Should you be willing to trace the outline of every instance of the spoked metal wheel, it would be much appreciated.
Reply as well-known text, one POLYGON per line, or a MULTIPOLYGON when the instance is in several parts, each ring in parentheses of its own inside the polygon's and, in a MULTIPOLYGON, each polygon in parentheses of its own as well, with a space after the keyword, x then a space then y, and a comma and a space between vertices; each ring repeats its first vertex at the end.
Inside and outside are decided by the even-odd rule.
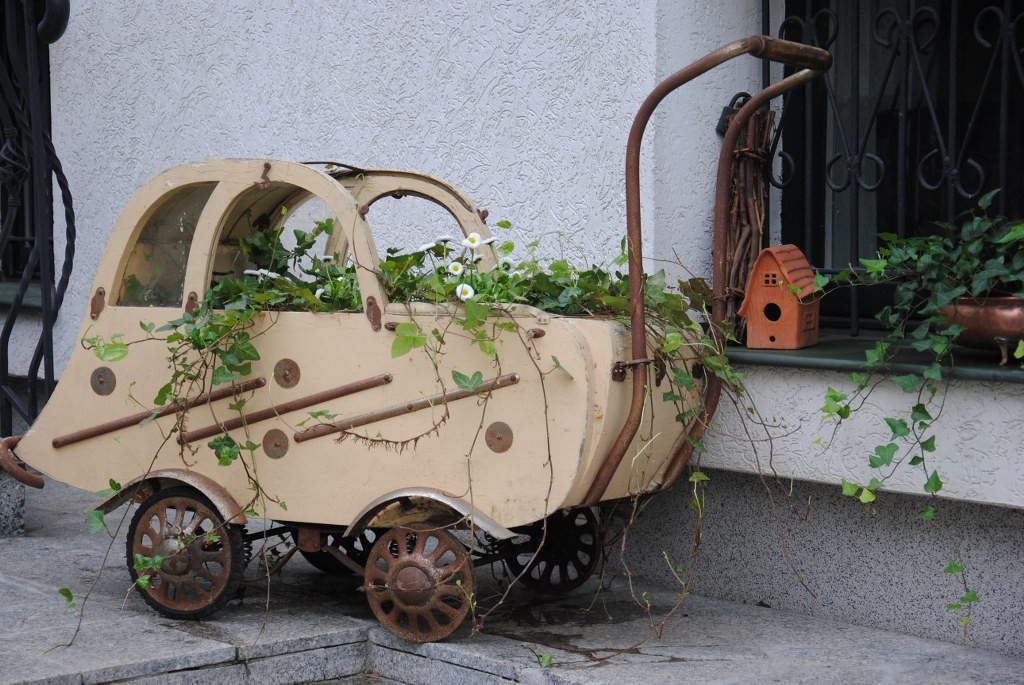
MULTIPOLYGON (((326 544, 336 548, 361 566, 365 566, 369 557, 372 546, 383 531, 379 529, 366 529, 355 538, 345 538, 339 534, 327 533, 326 544)), ((352 574, 351 570, 330 553, 326 551, 308 552, 300 551, 304 558, 313 566, 319 570, 332 575, 343 575, 352 574)))
POLYGON ((467 549, 446 530, 419 524, 389 529, 373 545, 365 573, 365 589, 371 609, 382 625, 395 635, 414 642, 429 642, 445 638, 459 627, 470 611, 474 588, 472 566, 467 549))
POLYGON ((519 535, 508 542, 511 548, 504 559, 511 573, 532 591, 545 594, 559 594, 570 591, 582 585, 596 569, 600 559, 601 543, 597 519, 591 508, 578 508, 556 512, 547 518, 547 531, 545 537, 543 521, 513 529, 519 535))
POLYGON ((155 492, 137 510, 130 525, 127 540, 127 564, 136 588, 149 605, 165 616, 181 619, 198 619, 214 613, 237 595, 245 565, 242 527, 227 524, 206 497, 190 487, 175 487, 155 492))

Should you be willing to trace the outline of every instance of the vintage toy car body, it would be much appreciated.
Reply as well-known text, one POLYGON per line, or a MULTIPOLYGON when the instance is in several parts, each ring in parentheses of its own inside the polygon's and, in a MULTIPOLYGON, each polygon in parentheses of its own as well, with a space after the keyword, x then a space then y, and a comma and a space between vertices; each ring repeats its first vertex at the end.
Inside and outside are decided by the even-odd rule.
MULTIPOLYGON (((423 174, 265 160, 222 160, 171 168, 142 187, 124 208, 99 265, 80 339, 127 344, 127 356, 112 362, 98 358, 95 342, 75 350, 53 395, 27 434, 0 442, 0 466, 28 484, 42 486, 41 479, 15 463, 13 454, 46 476, 92 491, 121 486, 99 509, 107 512, 128 501, 140 502, 127 535, 128 568, 146 602, 169 617, 198 618, 211 614, 236 595, 254 538, 285 534, 296 549, 325 571, 363 573, 372 610, 390 630, 411 640, 438 640, 458 628, 472 604, 472 564, 504 560, 516 576, 538 591, 560 592, 580 585, 599 563, 599 535, 593 505, 658 490, 675 480, 714 410, 719 385, 713 377, 704 383, 693 351, 683 345, 672 361, 699 379, 682 400, 665 397, 664 373, 646 339, 641 290, 635 285, 631 328, 612 320, 556 316, 529 306, 494 303, 489 315, 498 353, 493 359, 450 326, 462 315, 457 303, 389 302, 377 269, 379 257, 368 220, 381 197, 415 196, 438 204, 452 216, 464 235, 489 236, 484 214, 451 186, 423 174), (254 267, 239 246, 248 234, 277 226, 308 200, 321 204, 336 227, 323 250, 355 265, 361 312, 265 311, 249 331, 260 355, 234 383, 216 386, 206 377, 176 402, 153 404, 169 377, 168 347, 152 331, 193 311, 211 286, 254 267), (446 330, 443 354, 392 355, 393 340, 404 322, 422 331, 446 330), (229 466, 220 465, 207 443, 224 434, 254 449, 229 466), (250 518, 268 519, 277 526, 251 535, 244 528, 250 518), (453 373, 480 374, 474 387, 456 387, 453 373), (476 536, 452 536, 454 527, 470 527, 476 536)), ((722 61, 747 52, 813 67, 827 67, 827 53, 758 36, 732 44, 677 75, 677 86, 722 61)), ((637 176, 636 185, 627 184, 631 273, 641 273, 637 176)), ((665 90, 639 114, 626 164, 636 164, 643 127, 665 90)), ((494 254, 481 247, 481 269, 494 266, 494 254)), ((738 120, 762 104, 755 96, 738 120)), ((819 73, 805 70, 788 87, 819 73)))

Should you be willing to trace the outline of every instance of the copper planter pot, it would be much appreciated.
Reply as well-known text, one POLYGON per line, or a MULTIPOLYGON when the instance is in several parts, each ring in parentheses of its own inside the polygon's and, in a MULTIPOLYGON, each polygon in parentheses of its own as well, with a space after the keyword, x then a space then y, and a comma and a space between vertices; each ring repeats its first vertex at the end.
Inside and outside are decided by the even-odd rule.
POLYGON ((957 298, 951 306, 945 307, 940 310, 950 324, 959 324, 964 329, 956 341, 960 344, 977 349, 999 349, 1002 355, 1001 365, 1005 365, 1009 354, 1024 337, 1024 298, 1009 296, 983 298, 979 300, 971 298, 957 298))

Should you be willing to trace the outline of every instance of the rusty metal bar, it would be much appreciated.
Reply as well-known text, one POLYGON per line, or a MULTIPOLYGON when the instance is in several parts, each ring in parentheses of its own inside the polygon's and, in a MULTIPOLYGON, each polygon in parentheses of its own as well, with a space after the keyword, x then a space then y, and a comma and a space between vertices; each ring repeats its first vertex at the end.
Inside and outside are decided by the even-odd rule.
MULTIPOLYGON (((675 73, 657 85, 644 101, 634 119, 628 138, 626 155, 627 255, 630 278, 631 330, 632 358, 638 360, 646 357, 646 318, 644 308, 644 290, 640 202, 640 156, 642 140, 647 125, 656 108, 669 93, 724 62, 747 53, 767 59, 797 66, 812 66, 825 70, 831 63, 831 55, 826 51, 765 36, 753 36, 724 46, 675 73)), ((582 502, 584 506, 595 506, 602 498, 639 426, 644 403, 647 375, 646 365, 638 364, 632 368, 632 395, 631 405, 623 426, 582 502)), ((724 212, 727 204, 718 200, 723 182, 719 175, 716 197, 714 252, 713 288, 724 290, 724 221, 719 221, 720 208, 724 212)), ((712 332, 725 316, 725 303, 720 292, 715 291, 711 315, 712 332)), ((720 381, 717 388, 709 381, 711 393, 721 393, 720 381)), ((709 419, 718 401, 717 394, 713 399, 709 419)), ((728 176, 723 183, 728 186, 728 176)))
POLYGON ((486 381, 473 390, 456 390, 439 393, 428 397, 399 404, 330 423, 320 424, 294 434, 294 439, 297 443, 329 435, 390 418, 407 414, 444 404, 454 401, 477 396, 483 393, 516 384, 520 379, 519 374, 513 373, 500 376, 486 381))
POLYGON ((266 383, 265 378, 257 378, 242 382, 234 386, 202 394, 193 399, 180 403, 173 403, 156 410, 145 411, 79 431, 54 438, 51 445, 56 449, 85 440, 136 425, 148 418, 158 418, 175 413, 181 409, 190 409, 203 404, 214 402, 234 396, 238 392, 248 392, 263 387, 266 383))
POLYGON ((185 431, 178 436, 178 443, 182 445, 231 431, 246 425, 250 425, 301 409, 390 383, 393 378, 391 374, 385 373, 283 403, 245 415, 240 416, 193 431, 185 431))
POLYGON ((38 489, 42 489, 45 483, 42 477, 28 472, 15 461, 10 451, 14 447, 20 442, 22 436, 11 436, 0 441, 0 469, 24 485, 38 489))
MULTIPOLYGON (((713 259, 713 297, 711 317, 714 323, 721 322, 726 317, 727 299, 726 229, 728 222, 730 183, 736 145, 739 137, 756 111, 778 96, 821 75, 821 71, 804 69, 755 93, 733 117, 723 141, 718 162, 714 216, 713 259)), ((670 461, 661 487, 669 488, 682 472, 694 448, 694 442, 702 437, 716 410, 721 396, 722 380, 714 375, 710 375, 703 391, 704 399, 702 409, 687 438, 670 461)), ((717 334, 717 327, 711 326, 712 335, 717 334)))

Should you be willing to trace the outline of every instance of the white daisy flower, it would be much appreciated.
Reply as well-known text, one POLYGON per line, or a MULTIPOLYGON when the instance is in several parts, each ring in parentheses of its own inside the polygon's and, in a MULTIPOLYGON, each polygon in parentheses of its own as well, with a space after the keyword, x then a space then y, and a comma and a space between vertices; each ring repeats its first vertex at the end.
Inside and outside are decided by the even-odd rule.
POLYGON ((482 246, 483 245, 488 245, 493 243, 498 239, 493 236, 481 241, 482 246))
POLYGON ((448 264, 447 270, 449 274, 454 276, 458 276, 463 273, 464 269, 464 265, 460 262, 456 261, 448 264))
POLYGON ((281 276, 275 272, 274 272, 267 270, 266 272, 265 270, 265 275, 270 278, 276 279, 281 278, 281 276))
POLYGON ((322 262, 329 262, 334 261, 335 257, 334 255, 328 255, 324 254, 326 255, 320 255, 318 259, 322 262))
POLYGON ((247 269, 243 271, 243 275, 249 275, 259 277, 263 276, 265 274, 265 270, 261 269, 247 269))
POLYGON ((321 288, 317 289, 314 295, 317 300, 321 299, 321 297, 325 291, 324 288, 321 288))
POLYGON ((440 237, 435 240, 436 243, 442 244, 445 243, 450 242, 454 239, 451 237, 446 235, 440 237))
POLYGON ((474 289, 469 284, 462 283, 457 286, 455 292, 456 295, 460 300, 465 301, 473 297, 475 293, 474 289))
POLYGON ((482 242, 480 235, 476 232, 471 232, 462 242, 462 246, 472 249, 476 249, 481 246, 482 242))
POLYGON ((417 252, 425 252, 434 248, 437 246, 437 242, 430 242, 422 245, 417 249, 417 252))
POLYGON ((484 259, 484 255, 474 255, 472 259, 473 263, 478 263, 484 259))
POLYGON ((517 269, 517 270, 512 271, 510 275, 512 279, 521 279, 524 275, 522 271, 517 269))

